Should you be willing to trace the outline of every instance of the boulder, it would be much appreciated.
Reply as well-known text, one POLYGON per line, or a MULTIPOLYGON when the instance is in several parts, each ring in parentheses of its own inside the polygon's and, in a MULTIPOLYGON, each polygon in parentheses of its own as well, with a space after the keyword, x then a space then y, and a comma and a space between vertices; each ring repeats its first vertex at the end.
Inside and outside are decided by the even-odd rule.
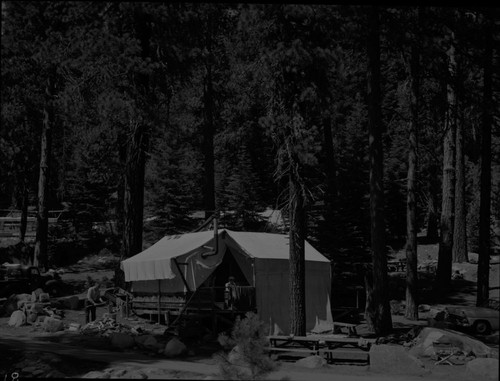
POLYGON ((41 293, 40 292, 38 301, 42 303, 48 302, 50 301, 50 297, 48 293, 41 293))
POLYGON ((74 295, 72 296, 71 296, 60 299, 61 304, 63 305, 65 309, 76 310, 78 310, 79 304, 79 297, 75 295, 74 295))
POLYGON ((416 339, 416 344, 410 351, 411 354, 415 356, 428 356, 430 357, 436 354, 433 346, 434 342, 439 343, 447 343, 458 348, 467 355, 471 353, 478 357, 498 357, 498 352, 493 349, 482 342, 466 334, 448 329, 440 329, 433 327, 425 327, 416 339))
POLYGON ((30 308, 30 312, 33 312, 37 314, 43 313, 44 309, 44 308, 43 304, 39 303, 31 303, 30 308))
POLYGON ((31 302, 31 295, 29 294, 25 294, 26 293, 22 294, 18 294, 16 297, 17 301, 20 302, 20 301, 31 302))
POLYGON ((42 324, 42 328, 47 332, 52 332, 52 333, 64 330, 64 323, 59 319, 54 318, 49 316, 46 316, 42 324))
POLYGON ((81 378, 91 378, 104 379, 108 379, 110 378, 110 374, 108 373, 97 371, 90 371, 81 378))
POLYGON ((168 357, 172 357, 180 355, 184 353, 187 349, 186 345, 183 343, 178 339, 174 337, 170 340, 168 342, 165 347, 164 351, 164 355, 168 357))
POLYGON ((127 334, 118 332, 116 333, 112 333, 110 336, 111 345, 116 348, 123 349, 132 348, 135 344, 134 338, 127 334))
POLYGON ((8 324, 9 326, 18 327, 19 327, 25 324, 26 322, 26 318, 25 314, 21 311, 17 310, 18 311, 14 311, 10 317, 8 324))
MULTIPOLYGON (((135 342, 139 347, 144 348, 153 349, 157 349, 157 345, 158 343, 154 336, 150 335, 142 335, 134 337, 135 342)), ((162 350, 164 347, 164 345, 162 345, 162 350)))
POLYGON ((499 368, 499 364, 498 359, 486 358, 477 358, 473 360, 466 363, 466 372, 472 376, 476 379, 498 380, 499 368))
POLYGON ((141 371, 137 370, 138 371, 133 371, 128 373, 126 378, 129 379, 147 379, 148 377, 146 374, 141 371))
POLYGON ((327 362, 323 357, 315 355, 316 356, 310 356, 305 358, 299 359, 301 360, 296 361, 295 365, 298 366, 309 368, 320 368, 324 366, 327 362))
POLYGON ((63 373, 57 370, 52 370, 47 374, 45 378, 54 379, 61 379, 66 377, 67 376, 63 373))
POLYGON ((153 336, 149 336, 144 342, 144 347, 148 348, 149 349, 156 349, 157 343, 157 341, 153 336))
POLYGON ((409 354, 407 350, 403 347, 398 345, 391 345, 381 344, 381 345, 372 345, 369 352, 370 358, 370 370, 374 372, 393 374, 416 375, 420 376, 429 374, 430 370, 426 369, 423 363, 413 355, 409 354))
POLYGON ((242 357, 241 350, 239 345, 234 346, 228 355, 228 360, 231 364, 236 365, 245 366, 246 364, 242 357))
POLYGON ((31 312, 31 311, 27 313, 27 315, 26 320, 28 324, 32 324, 36 323, 38 315, 36 312, 31 312))
POLYGON ((32 301, 36 301, 39 300, 39 296, 44 292, 42 288, 38 288, 32 292, 32 299, 34 294, 34 300, 32 301))

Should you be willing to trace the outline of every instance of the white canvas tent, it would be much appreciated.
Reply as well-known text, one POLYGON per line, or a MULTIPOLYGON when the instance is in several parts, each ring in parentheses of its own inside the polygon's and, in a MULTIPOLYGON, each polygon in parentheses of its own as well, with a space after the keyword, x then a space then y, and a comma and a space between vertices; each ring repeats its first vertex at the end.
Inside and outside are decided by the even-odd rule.
MULTIPOLYGON (((213 231, 198 232, 165 237, 147 249, 133 257, 122 261, 121 266, 124 272, 126 282, 132 282, 132 292, 155 293, 160 289, 162 294, 184 292, 188 290, 194 291, 204 283, 223 262, 225 256, 232 256, 240 270, 246 284, 255 287, 255 295, 257 310, 260 318, 269 323, 270 333, 276 334, 280 333, 287 334, 289 329, 290 304, 288 286, 289 245, 288 236, 280 234, 245 232, 237 232, 224 229, 218 231, 216 244, 213 231)), ((306 242, 305 252, 306 268, 306 329, 310 331, 332 321, 330 305, 330 261, 306 242)))

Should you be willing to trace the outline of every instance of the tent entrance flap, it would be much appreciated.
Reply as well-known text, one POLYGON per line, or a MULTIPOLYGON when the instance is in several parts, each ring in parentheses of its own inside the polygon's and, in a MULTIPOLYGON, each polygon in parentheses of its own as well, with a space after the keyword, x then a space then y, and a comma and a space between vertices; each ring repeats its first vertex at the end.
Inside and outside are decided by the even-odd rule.
POLYGON ((176 258, 174 258, 172 259, 176 267, 183 282, 185 286, 187 291, 189 292, 191 291, 183 272, 180 267, 181 265, 186 266, 188 266, 188 263, 183 262, 179 263, 176 258))

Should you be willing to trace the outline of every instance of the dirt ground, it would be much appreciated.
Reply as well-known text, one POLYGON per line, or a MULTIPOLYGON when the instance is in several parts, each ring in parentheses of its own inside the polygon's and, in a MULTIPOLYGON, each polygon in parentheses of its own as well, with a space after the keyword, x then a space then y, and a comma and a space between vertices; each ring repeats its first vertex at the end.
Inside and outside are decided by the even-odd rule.
MULTIPOLYGON (((186 343, 188 347, 188 354, 174 361, 166 360, 164 356, 135 348, 123 352, 112 348, 107 338, 83 335, 66 331, 54 333, 45 333, 40 326, 27 325, 16 328, 8 326, 9 317, 0 318, 0 370, 5 373, 36 367, 37 374, 30 373, 30 377, 42 377, 57 378, 64 377, 79 378, 91 371, 106 373, 111 378, 193 379, 217 379, 217 364, 212 355, 220 349, 214 340, 207 342, 201 341, 186 343)), ((359 380, 374 379, 397 379, 389 375, 373 375, 367 366, 357 365, 327 365, 320 369, 306 369, 297 367, 292 363, 281 360, 278 374, 274 374, 273 379, 315 379, 320 380, 322 376, 345 375, 344 379, 359 380)), ((81 260, 77 265, 63 269, 61 277, 63 281, 71 285, 84 299, 85 283, 89 277, 107 283, 113 278, 113 272, 110 268, 111 258, 94 258, 81 260)), ((477 264, 466 263, 453 266, 463 274, 463 280, 453 281, 453 288, 447 296, 447 301, 454 304, 475 305, 475 284, 477 273, 477 264)), ((432 372, 424 379, 464 381, 470 379, 464 372, 464 366, 434 365, 433 360, 423 360, 425 365, 432 372)), ((117 313, 117 322, 132 327, 139 327, 159 338, 163 335, 165 328, 149 320, 133 316, 126 318, 117 313)), ((422 314, 417 322, 408 321, 402 315, 393 315, 393 324, 395 329, 408 330, 416 325, 427 325, 426 314, 422 314)), ((437 260, 437 245, 419 245, 419 262, 437 260)), ((83 310, 66 310, 64 320, 66 327, 72 323, 85 324, 85 314, 83 310)), ((497 258, 492 258, 490 273, 490 287, 498 287, 500 262, 497 258)), ((105 306, 97 308, 97 319, 103 317, 109 310, 105 306)), ((357 328, 359 334, 366 333, 366 324, 361 323, 357 328)), ((500 290, 496 290, 491 298, 498 298, 500 290)), ((429 300, 422 299, 421 304, 431 304, 429 300)), ((397 252, 397 258, 404 256, 404 252, 397 252)), ((417 377, 405 377, 399 379, 412 379, 417 377)))

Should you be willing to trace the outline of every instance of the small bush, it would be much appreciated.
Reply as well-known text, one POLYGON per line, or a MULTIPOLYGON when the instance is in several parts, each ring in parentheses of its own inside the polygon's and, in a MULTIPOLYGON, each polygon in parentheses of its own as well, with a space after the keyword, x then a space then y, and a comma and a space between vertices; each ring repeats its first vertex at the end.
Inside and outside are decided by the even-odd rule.
POLYGON ((238 318, 235 323, 230 336, 224 333, 218 336, 218 341, 227 353, 218 353, 216 356, 219 366, 221 379, 240 380, 257 380, 264 379, 266 375, 276 368, 276 363, 268 357, 265 349, 268 345, 268 340, 266 336, 266 327, 265 323, 259 320, 258 315, 249 311, 244 319, 238 318))

